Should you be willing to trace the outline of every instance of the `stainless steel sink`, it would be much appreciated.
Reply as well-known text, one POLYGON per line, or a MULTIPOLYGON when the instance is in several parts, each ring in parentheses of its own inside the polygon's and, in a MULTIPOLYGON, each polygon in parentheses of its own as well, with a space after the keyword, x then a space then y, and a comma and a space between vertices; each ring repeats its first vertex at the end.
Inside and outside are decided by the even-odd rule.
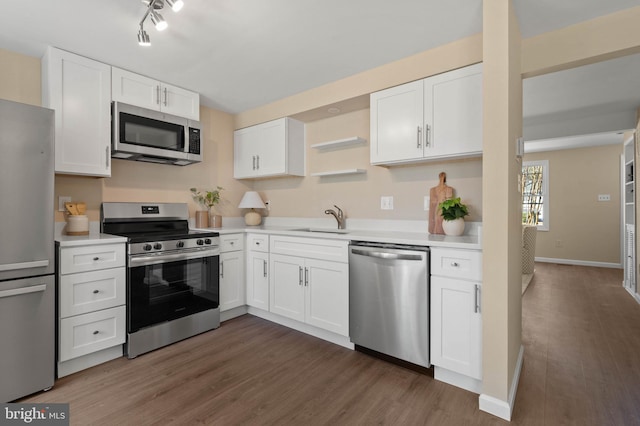
POLYGON ((292 229, 292 231, 308 232, 329 233, 341 234, 345 234, 349 233, 349 230, 343 229, 321 228, 298 228, 296 229, 292 229))

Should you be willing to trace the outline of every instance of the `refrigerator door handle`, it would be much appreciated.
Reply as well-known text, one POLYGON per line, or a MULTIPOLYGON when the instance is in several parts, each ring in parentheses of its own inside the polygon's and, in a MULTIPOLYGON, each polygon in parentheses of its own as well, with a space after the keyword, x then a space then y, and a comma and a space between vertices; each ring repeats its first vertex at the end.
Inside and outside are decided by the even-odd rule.
POLYGON ((0 298, 4 298, 12 296, 22 295, 32 293, 38 292, 42 292, 46 290, 46 283, 38 285, 8 290, 0 291, 0 298))
POLYGON ((18 263, 4 264, 0 265, 0 271, 11 271, 15 270, 35 268, 46 267, 49 265, 49 260, 41 260, 35 261, 18 263))

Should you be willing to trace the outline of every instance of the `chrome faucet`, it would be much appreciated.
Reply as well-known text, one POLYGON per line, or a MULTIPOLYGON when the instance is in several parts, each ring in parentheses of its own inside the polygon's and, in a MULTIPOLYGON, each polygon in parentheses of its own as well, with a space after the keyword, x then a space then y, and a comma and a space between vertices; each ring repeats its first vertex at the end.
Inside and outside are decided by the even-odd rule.
POLYGON ((325 214, 329 214, 333 215, 336 219, 338 223, 338 229, 345 229, 345 218, 343 212, 338 206, 334 205, 338 212, 337 213, 332 209, 328 209, 324 211, 325 214))

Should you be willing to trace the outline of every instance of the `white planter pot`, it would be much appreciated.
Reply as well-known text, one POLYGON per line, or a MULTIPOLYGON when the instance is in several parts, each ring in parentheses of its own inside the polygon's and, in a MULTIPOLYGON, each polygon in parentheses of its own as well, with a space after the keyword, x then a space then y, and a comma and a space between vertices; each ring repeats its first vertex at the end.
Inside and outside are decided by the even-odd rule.
POLYGON ((445 234, 451 236, 459 236, 463 234, 465 227, 465 223, 464 218, 459 218, 451 221, 443 220, 442 225, 445 234))

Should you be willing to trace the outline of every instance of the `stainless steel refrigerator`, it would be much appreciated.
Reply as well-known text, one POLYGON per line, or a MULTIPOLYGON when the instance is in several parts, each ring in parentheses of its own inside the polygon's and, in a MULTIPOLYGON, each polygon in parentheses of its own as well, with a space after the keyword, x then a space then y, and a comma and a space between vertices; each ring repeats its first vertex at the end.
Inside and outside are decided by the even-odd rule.
POLYGON ((54 111, 47 109, 0 99, 0 402, 8 402, 53 386, 55 371, 55 309, 54 184, 54 111))

